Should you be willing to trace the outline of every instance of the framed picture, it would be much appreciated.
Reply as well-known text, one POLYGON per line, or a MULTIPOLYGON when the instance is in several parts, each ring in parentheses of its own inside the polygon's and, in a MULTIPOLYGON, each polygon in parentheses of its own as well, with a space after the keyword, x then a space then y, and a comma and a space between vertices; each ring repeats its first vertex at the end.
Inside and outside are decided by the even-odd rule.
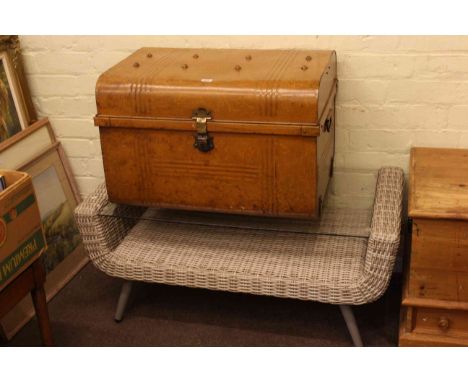
POLYGON ((36 122, 26 129, 18 133, 9 139, 0 143, 0 168, 9 169, 18 169, 50 148, 56 141, 54 133, 48 119, 44 118, 36 122))
POLYGON ((0 142, 5 141, 26 128, 29 124, 26 108, 20 87, 17 81, 17 78, 10 60, 9 55, 6 51, 0 52, 0 142))
POLYGON ((21 92, 23 101, 26 107, 26 111, 28 124, 34 123, 37 119, 36 111, 35 110, 24 71, 19 38, 17 35, 0 35, 0 52, 5 52, 9 56, 13 69, 15 75, 21 92))
MULTIPOLYGON (((17 169, 26 172, 32 177, 47 243, 48 247, 43 257, 47 275, 45 287, 46 295, 48 301, 74 277, 88 261, 84 251, 79 232, 74 219, 73 212, 80 201, 80 197, 76 187, 62 148, 59 142, 54 142, 52 146, 37 157, 17 169)), ((34 311, 31 299, 29 295, 1 320, 4 335, 9 339, 21 329, 34 315, 34 311)))

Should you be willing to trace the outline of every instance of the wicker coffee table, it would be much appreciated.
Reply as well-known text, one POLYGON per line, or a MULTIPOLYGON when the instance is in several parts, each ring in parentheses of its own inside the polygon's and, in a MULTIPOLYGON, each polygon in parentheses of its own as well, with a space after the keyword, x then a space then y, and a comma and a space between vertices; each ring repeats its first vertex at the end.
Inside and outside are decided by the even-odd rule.
POLYGON ((402 170, 397 168, 383 168, 378 171, 373 208, 342 208, 326 201, 320 222, 302 220, 269 218, 164 210, 112 204, 108 200, 105 185, 98 187, 75 211, 77 222, 90 258, 96 267, 111 276, 124 279, 115 319, 121 321, 133 281, 149 282, 315 301, 339 305, 355 345, 363 344, 350 306, 368 303, 378 299, 388 287, 400 241, 404 176, 402 170))

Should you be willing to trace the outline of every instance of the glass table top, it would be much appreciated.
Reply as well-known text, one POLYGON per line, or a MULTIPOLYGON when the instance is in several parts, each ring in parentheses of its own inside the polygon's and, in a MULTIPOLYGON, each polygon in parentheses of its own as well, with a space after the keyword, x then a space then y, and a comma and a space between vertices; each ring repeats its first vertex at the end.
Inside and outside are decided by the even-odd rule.
MULTIPOLYGON (((138 220, 150 220, 164 224, 179 224, 196 225, 237 229, 243 229, 321 235, 353 237, 367 239, 370 234, 373 206, 373 194, 364 195, 360 194, 355 196, 337 191, 341 191, 336 184, 336 178, 332 178, 327 194, 324 200, 321 217, 317 220, 290 218, 282 218, 246 215, 178 210, 129 206, 109 202, 102 207, 98 215, 102 217, 138 220)), ((354 189, 362 189, 357 186, 353 184, 354 189)))

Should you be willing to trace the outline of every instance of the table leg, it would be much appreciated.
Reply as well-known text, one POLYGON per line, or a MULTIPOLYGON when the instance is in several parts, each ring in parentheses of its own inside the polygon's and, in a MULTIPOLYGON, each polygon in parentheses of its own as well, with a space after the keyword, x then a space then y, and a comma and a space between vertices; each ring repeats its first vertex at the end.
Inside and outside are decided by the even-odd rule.
POLYGON ((339 305, 342 314, 344 318, 349 332, 352 338, 355 347, 362 347, 363 345, 359 330, 357 325, 356 322, 351 306, 347 305, 339 305))
POLYGON ((121 322, 127 305, 132 288, 133 282, 128 280, 124 280, 119 298, 117 307, 114 319, 117 322, 121 322))
POLYGON ((44 346, 53 346, 53 342, 48 312, 46 300, 45 292, 43 287, 37 287, 31 292, 34 305, 38 322, 42 340, 44 346))
POLYGON ((45 277, 45 273, 42 262, 39 260, 33 264, 34 269, 35 281, 35 288, 31 291, 32 299, 34 304, 36 315, 38 322, 42 340, 44 346, 54 346, 52 336, 46 299, 44 288, 45 277))

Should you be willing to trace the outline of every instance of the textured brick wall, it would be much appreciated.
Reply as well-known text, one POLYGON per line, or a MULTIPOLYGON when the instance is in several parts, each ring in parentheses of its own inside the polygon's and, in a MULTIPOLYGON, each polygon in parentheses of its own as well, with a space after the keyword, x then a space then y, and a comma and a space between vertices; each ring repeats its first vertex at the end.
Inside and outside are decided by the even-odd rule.
POLYGON ((396 165, 408 170, 409 148, 413 145, 459 147, 468 147, 468 37, 341 36, 233 37, 183 37, 131 36, 89 37, 21 36, 27 75, 37 110, 41 116, 49 116, 57 135, 62 142, 69 158, 81 192, 85 195, 92 191, 103 179, 103 174, 98 131, 93 125, 92 118, 96 111, 94 99, 94 85, 99 74, 138 48, 144 46, 246 48, 281 48, 336 49, 338 57, 339 87, 337 105, 336 177, 333 183, 334 192, 356 202, 369 203, 375 182, 375 169, 383 165, 396 165))

